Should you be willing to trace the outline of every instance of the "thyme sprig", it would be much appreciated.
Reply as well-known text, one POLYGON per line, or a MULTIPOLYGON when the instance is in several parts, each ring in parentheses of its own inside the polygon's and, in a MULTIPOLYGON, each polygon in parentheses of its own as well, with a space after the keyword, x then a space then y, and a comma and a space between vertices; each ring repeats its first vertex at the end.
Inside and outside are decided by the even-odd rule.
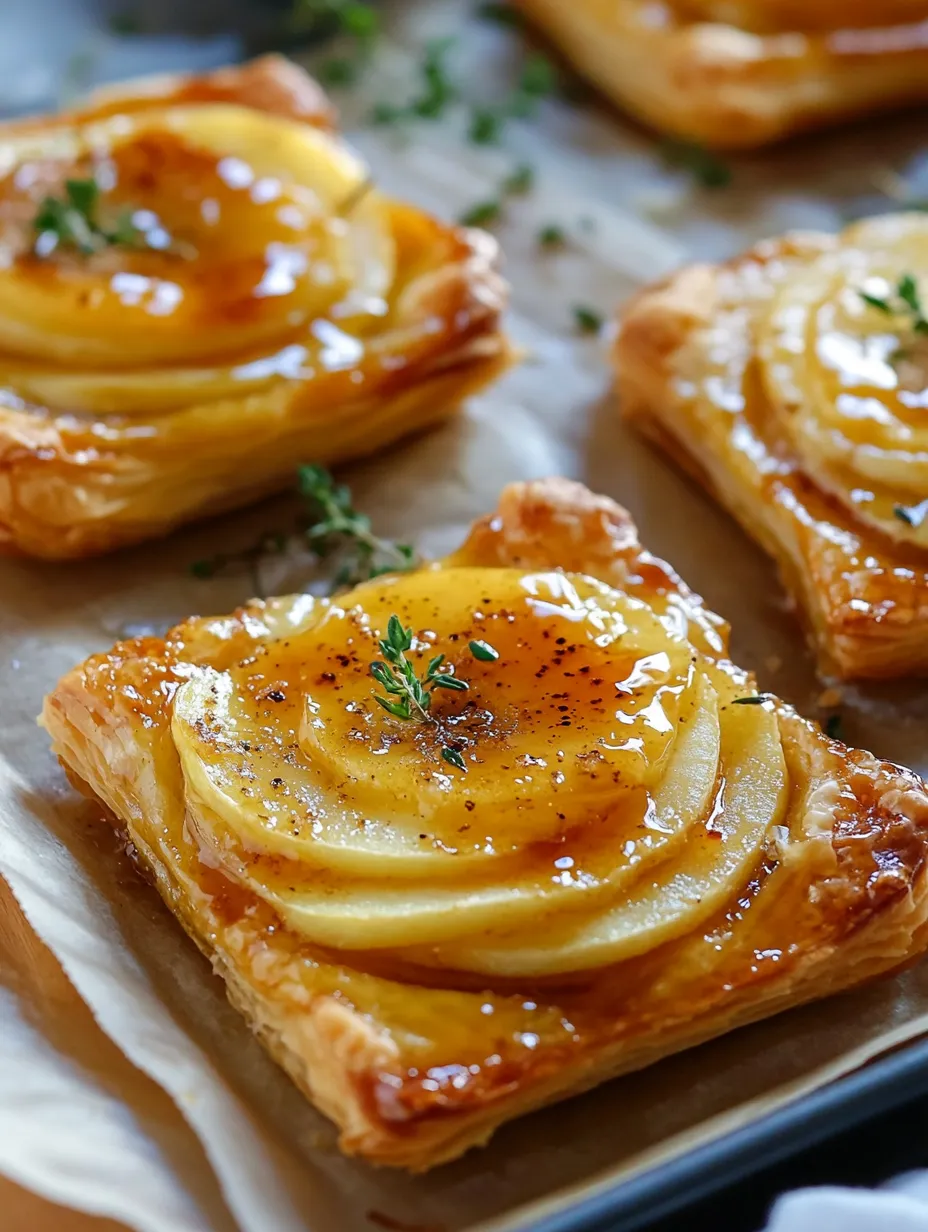
POLYGON ((374 692, 375 701, 396 718, 407 720, 417 717, 431 722, 430 709, 433 689, 440 688, 455 691, 467 691, 467 682, 453 675, 453 668, 445 668, 445 657, 442 653, 430 659, 424 676, 420 679, 415 667, 405 656, 413 647, 413 630, 405 627, 394 613, 388 620, 386 637, 379 641, 380 650, 386 662, 376 661, 370 664, 370 672, 387 694, 386 698, 374 692))
POLYGON ((697 184, 708 189, 720 189, 730 185, 733 177, 731 167, 715 154, 695 142, 678 139, 668 139, 662 143, 660 149, 664 160, 668 165, 688 171, 697 184))
POLYGON ((449 104, 457 98, 457 91, 447 71, 446 59, 457 41, 453 35, 431 40, 426 46, 424 55, 419 67, 420 79, 420 91, 408 103, 400 105, 384 102, 376 104, 370 118, 377 124, 395 124, 416 118, 435 119, 441 116, 449 104))
POLYGON ((289 22, 292 34, 307 36, 338 31, 352 40, 352 55, 329 58, 319 66, 319 76, 328 86, 350 86, 356 81, 363 66, 369 57, 380 31, 380 17, 372 5, 351 0, 294 0, 289 22))
POLYGON ((374 534, 368 517, 353 508, 350 488, 337 484, 327 469, 317 464, 304 464, 297 469, 297 486, 304 503, 304 509, 292 533, 263 532, 253 543, 238 551, 220 554, 193 562, 189 571, 198 578, 211 578, 232 568, 243 567, 249 569, 256 594, 261 595, 260 565, 268 556, 282 554, 294 540, 305 540, 319 558, 336 560, 340 566, 333 579, 333 587, 350 586, 390 572, 411 570, 419 561, 412 545, 397 543, 374 534))
POLYGON ((912 331, 917 334, 928 334, 928 323, 921 300, 916 279, 912 274, 907 273, 900 276, 891 297, 882 297, 871 294, 862 290, 858 290, 859 297, 869 306, 885 315, 897 317, 908 317, 912 331))
POLYGON ((100 187, 93 175, 85 178, 74 178, 65 180, 63 197, 46 196, 40 204, 32 224, 37 234, 36 250, 39 255, 45 256, 58 247, 71 247, 86 255, 92 254, 107 246, 139 246, 144 240, 144 234, 133 224, 133 210, 124 210, 119 213, 110 227, 104 226, 99 217, 100 187))
POLYGON ((337 484, 328 470, 320 465, 303 465, 298 468, 298 491, 306 504, 309 521, 304 528, 305 537, 315 553, 322 558, 338 555, 342 564, 336 576, 336 585, 352 585, 392 572, 410 570, 417 562, 415 550, 410 544, 397 543, 374 534, 369 517, 353 508, 350 488, 337 484))
MULTIPOLYGON (((377 660, 370 664, 370 673, 388 696, 372 693, 376 702, 390 714, 402 720, 418 719, 434 725, 436 721, 430 711, 434 690, 467 691, 470 684, 455 675, 453 666, 447 665, 443 654, 436 655, 428 662, 424 676, 420 677, 415 666, 405 655, 414 648, 413 629, 404 627, 397 614, 392 614, 388 620, 386 636, 378 642, 384 661, 377 660)), ((471 640, 468 645, 471 655, 480 662, 496 662, 500 653, 484 640, 471 640)), ((467 769, 460 747, 453 744, 441 746, 441 756, 444 761, 462 771, 467 769)))

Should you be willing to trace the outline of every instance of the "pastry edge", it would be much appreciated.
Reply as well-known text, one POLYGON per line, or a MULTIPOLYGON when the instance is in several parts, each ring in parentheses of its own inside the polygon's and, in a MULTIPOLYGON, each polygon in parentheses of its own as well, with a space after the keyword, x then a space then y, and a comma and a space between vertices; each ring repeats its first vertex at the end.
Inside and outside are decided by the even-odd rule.
MULTIPOLYGON (((361 458, 452 417, 467 397, 490 384, 513 364, 515 356, 501 325, 509 288, 499 273, 500 251, 496 240, 486 232, 442 223, 411 206, 392 202, 398 216, 420 217, 427 225, 420 255, 432 256, 432 265, 417 269, 397 295, 395 319, 379 338, 401 337, 422 320, 433 319, 442 324, 379 393, 366 397, 323 393, 322 412, 302 413, 276 403, 290 396, 285 386, 241 400, 268 405, 264 423, 246 425, 256 442, 248 458, 248 482, 241 481, 243 455, 231 458, 218 472, 184 473, 184 459, 211 444, 195 426, 172 462, 171 447, 110 444, 93 435, 93 427, 112 418, 105 413, 75 416, 43 407, 0 406, 0 554, 55 560, 80 559, 167 534, 183 524, 244 506, 286 488, 299 460, 334 465, 361 458), (160 482, 183 494, 171 516, 166 517, 156 495, 160 482), (337 418, 327 415, 333 399, 340 408, 337 418)), ((71 111, 0 125, 0 140, 53 123, 85 122, 97 116, 183 102, 189 90, 192 102, 232 102, 333 131, 337 117, 322 88, 301 68, 276 54, 202 74, 165 74, 139 78, 95 91, 71 111)), ((185 411, 197 410, 195 396, 185 411)))
POLYGON ((673 136, 721 149, 748 149, 770 144, 802 131, 928 98, 928 21, 884 30, 836 31, 817 36, 794 33, 759 35, 720 23, 696 22, 661 25, 646 19, 647 0, 614 0, 615 32, 605 28, 588 0, 565 6, 560 0, 516 0, 518 7, 547 33, 571 61, 613 100, 645 122, 673 136))
MULTIPOLYGON (((233 954, 218 950, 198 924, 195 911, 164 861, 141 840, 128 817, 116 817, 155 880, 162 898, 226 983, 229 998, 298 1087, 340 1127, 342 1150, 376 1162, 421 1172, 484 1142, 500 1124, 556 1100, 573 1095, 746 1024, 893 971, 928 945, 928 868, 923 860, 903 890, 876 908, 840 942, 840 960, 830 969, 831 945, 809 951, 785 984, 772 976, 766 982, 743 985, 727 1005, 686 1018, 655 1039, 613 1043, 589 1050, 569 1065, 511 1091, 503 1089, 474 1108, 434 1108, 411 1114, 391 1100, 390 1068, 401 1061, 396 1043, 363 1015, 329 994, 319 994, 296 1015, 272 997, 259 994, 237 968, 233 954)), ((600 525, 633 556, 642 553, 629 515, 621 508, 567 481, 555 480, 512 486, 504 492, 500 508, 516 506, 526 515, 524 525, 516 527, 509 558, 519 560, 520 537, 524 532, 527 551, 551 522, 574 514, 576 538, 581 539, 584 517, 600 525)), ((83 664, 67 675, 47 700, 43 718, 71 780, 113 816, 104 782, 95 781, 94 766, 68 738, 79 719, 92 731, 109 722, 118 727, 119 715, 103 713, 82 683, 83 664)), ((901 797, 911 793, 910 809, 928 819, 928 791, 912 776, 869 758, 871 772, 885 777, 878 801, 895 817, 906 816, 901 797)), ((810 746, 816 739, 810 727, 782 706, 782 717, 810 746)), ((476 523, 472 536, 498 537, 497 514, 476 523)), ((98 774, 112 773, 104 759, 98 774)), ((689 602, 699 602, 680 584, 689 602)))
MULTIPOLYGON (((779 256, 818 251, 834 237, 798 233, 763 242, 723 265, 690 265, 638 293, 620 312, 620 325, 613 348, 614 386, 620 414, 714 498, 775 563, 787 593, 794 598, 824 673, 844 679, 886 679, 906 673, 928 674, 928 562, 925 566, 925 599, 881 620, 857 608, 855 601, 866 600, 867 574, 855 573, 855 587, 827 570, 828 539, 815 530, 816 517, 806 512, 801 500, 783 490, 775 498, 761 497, 713 448, 675 391, 674 359, 711 320, 712 284, 730 268, 752 260, 763 264, 779 256), (792 531, 805 514, 805 547, 792 531), (761 517, 756 510, 761 502, 770 506, 761 517)), ((864 534, 879 544, 879 536, 859 526, 827 494, 816 492, 817 503, 825 503, 838 528, 864 534)))
POLYGON ((266 1049, 306 1097, 338 1127, 340 1150, 375 1164, 422 1172, 454 1159, 473 1147, 483 1146, 501 1125, 565 1098, 571 1097, 748 1025, 890 974, 904 967, 928 945, 928 866, 924 862, 911 889, 861 927, 841 948, 840 978, 829 981, 823 967, 830 954, 813 952, 802 960, 803 971, 792 979, 784 992, 773 979, 761 997, 750 984, 727 1013, 706 1014, 679 1025, 675 1031, 630 1050, 623 1043, 612 1044, 513 1098, 504 1096, 472 1112, 446 1111, 417 1118, 402 1113, 391 1118, 390 1066, 399 1057, 394 1043, 361 1013, 326 994, 318 996, 300 1015, 284 1012, 272 998, 257 995, 229 958, 214 947, 180 907, 182 900, 167 868, 109 808, 89 785, 78 780, 64 761, 71 783, 99 804, 132 843, 138 860, 153 878, 163 901, 224 982, 228 999, 266 1049), (896 915, 896 935, 908 934, 910 944, 888 956, 877 941, 875 957, 866 957, 872 933, 880 934, 896 915), (855 964, 849 972, 848 958, 854 945, 862 951, 863 968, 855 964))

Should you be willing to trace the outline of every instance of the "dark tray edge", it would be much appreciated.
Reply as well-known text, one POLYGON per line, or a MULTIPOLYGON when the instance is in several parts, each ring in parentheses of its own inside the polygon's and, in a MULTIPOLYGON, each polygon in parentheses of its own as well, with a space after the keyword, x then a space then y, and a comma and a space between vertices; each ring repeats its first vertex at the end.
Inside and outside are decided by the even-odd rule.
POLYGON ((649 1223, 676 1212, 763 1169, 887 1111, 928 1093, 928 1039, 922 1039, 871 1063, 719 1139, 577 1203, 570 1208, 521 1226, 525 1232, 631 1232, 649 1223))

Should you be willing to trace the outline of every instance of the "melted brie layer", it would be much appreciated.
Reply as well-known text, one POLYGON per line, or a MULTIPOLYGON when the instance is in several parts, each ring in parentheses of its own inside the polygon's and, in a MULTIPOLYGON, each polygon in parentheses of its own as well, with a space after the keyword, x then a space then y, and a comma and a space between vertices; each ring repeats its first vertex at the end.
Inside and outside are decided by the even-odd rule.
POLYGON ((762 378, 803 470, 862 519, 893 539, 928 547, 928 336, 914 328, 915 315, 908 311, 885 312, 863 300, 861 292, 896 307, 900 280, 911 276, 928 312, 928 218, 911 214, 868 220, 848 229, 836 248, 794 268, 777 291, 757 338, 762 378))
POLYGON ((786 777, 775 714, 767 705, 735 702, 752 692, 733 672, 712 664, 645 603, 583 575, 453 565, 375 581, 319 604, 298 631, 228 671, 198 669, 177 689, 171 730, 184 776, 188 823, 206 859, 273 905, 287 924, 313 942, 340 949, 385 951, 413 964, 513 975, 580 971, 645 951, 699 923, 744 882, 785 805, 786 777), (377 706, 370 668, 393 613, 415 633, 408 658, 421 678, 435 655, 469 687, 464 691, 435 690, 428 718, 397 719, 377 706), (473 640, 488 642, 499 655, 492 663, 476 659, 468 648, 473 640), (450 745, 462 754, 466 770, 454 768, 440 754, 450 745))

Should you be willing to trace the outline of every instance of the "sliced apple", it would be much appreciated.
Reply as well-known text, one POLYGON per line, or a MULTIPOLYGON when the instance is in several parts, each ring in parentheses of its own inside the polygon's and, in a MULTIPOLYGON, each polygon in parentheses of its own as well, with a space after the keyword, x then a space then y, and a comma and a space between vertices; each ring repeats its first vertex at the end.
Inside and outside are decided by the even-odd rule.
MULTIPOLYGON (((407 951, 403 956, 415 961, 498 976, 544 976, 586 970, 634 957, 695 928, 739 892, 758 863, 767 837, 785 811, 788 783, 776 715, 771 706, 732 704, 736 695, 744 696, 744 688, 719 669, 705 666, 722 702, 721 772, 713 808, 690 818, 685 846, 653 873, 648 869, 624 900, 603 910, 598 906, 580 921, 561 922, 539 913, 530 931, 496 938, 491 942, 446 946, 431 952, 407 951)), ((670 789, 676 792, 687 774, 683 763, 674 766, 679 776, 670 789)))
POLYGON ((898 293, 901 282, 928 306, 928 218, 912 214, 867 220, 845 231, 841 245, 788 272, 759 327, 757 343, 764 383, 804 469, 851 508, 856 515, 893 538, 928 546, 928 504, 914 516, 899 517, 898 507, 918 509, 928 496, 928 340, 915 326, 918 316, 898 293))
MULTIPOLYGON (((125 370, 155 364, 199 362, 186 387, 182 371, 169 383, 168 401, 176 404, 184 387, 200 400, 221 397, 241 359, 268 357, 306 331, 305 370, 325 361, 326 342, 310 333, 310 325, 339 301, 380 305, 393 280, 395 253, 384 202, 367 184, 367 168, 337 138, 298 122, 225 103, 149 110, 13 141, 5 153, 12 167, 0 187, 0 335, 0 349, 28 358, 19 371, 8 363, 5 375, 15 386, 52 396, 51 406, 132 413, 146 377, 125 370), (156 224, 167 243, 107 246, 90 255, 63 249, 32 257, 32 220, 44 192, 63 193, 63 180, 93 175, 101 188, 97 209, 103 214, 128 210, 147 235, 156 224), (51 388, 29 359, 70 363, 82 370, 71 389, 63 379, 51 388), (98 390, 87 368, 106 367, 98 390), (233 356, 216 376, 209 361, 233 356)), ((137 403, 146 409, 151 403, 143 392, 137 403)))

